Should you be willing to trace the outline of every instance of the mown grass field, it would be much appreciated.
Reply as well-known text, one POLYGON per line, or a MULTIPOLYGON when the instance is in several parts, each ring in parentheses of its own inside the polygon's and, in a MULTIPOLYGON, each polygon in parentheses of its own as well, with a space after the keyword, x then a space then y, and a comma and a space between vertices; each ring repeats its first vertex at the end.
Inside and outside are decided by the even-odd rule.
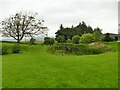
MULTIPOLYGON (((71 55, 63 55, 65 56, 54 55, 47 52, 47 50, 48 46, 37 44, 39 45, 28 45, 22 44, 21 47, 21 53, 19 54, 13 54, 3 55, 2 60, 3 75, 2 82, 3 88, 117 88, 118 86, 118 52, 117 47, 118 47, 116 42, 112 42, 110 43, 106 43, 116 49, 116 51, 112 52, 108 52, 103 54, 95 55, 83 55, 79 56, 71 55)), ((5 44, 9 48, 13 46, 13 44, 3 43, 4 46, 5 44)))

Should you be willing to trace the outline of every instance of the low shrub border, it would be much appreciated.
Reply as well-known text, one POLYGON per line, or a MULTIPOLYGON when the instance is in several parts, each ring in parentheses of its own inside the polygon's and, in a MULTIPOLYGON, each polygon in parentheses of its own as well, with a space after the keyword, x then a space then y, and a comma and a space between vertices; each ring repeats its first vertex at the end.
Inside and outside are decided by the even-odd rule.
POLYGON ((58 43, 54 45, 49 47, 48 50, 48 52, 58 54, 63 54, 61 55, 66 54, 71 54, 82 55, 86 55, 97 54, 104 53, 108 51, 111 51, 113 49, 111 47, 106 45, 102 43, 98 43, 88 44, 78 44, 64 43, 58 43))

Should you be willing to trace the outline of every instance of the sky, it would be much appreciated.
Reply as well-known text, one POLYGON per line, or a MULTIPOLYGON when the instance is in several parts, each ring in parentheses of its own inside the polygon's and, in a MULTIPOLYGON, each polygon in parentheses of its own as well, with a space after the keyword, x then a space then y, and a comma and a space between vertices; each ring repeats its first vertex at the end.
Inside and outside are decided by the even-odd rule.
POLYGON ((120 34, 120 2, 119 0, 118 7, 118 21, 119 27, 118 25, 119 32, 120 34))
POLYGON ((24 11, 33 11, 38 13, 40 19, 44 19, 45 21, 46 22, 44 24, 48 27, 49 31, 49 33, 48 31, 49 36, 55 36, 55 32, 59 29, 60 24, 63 24, 64 27, 71 27, 72 25, 76 26, 80 23, 79 22, 85 21, 87 25, 89 25, 93 27, 94 28, 98 27, 101 28, 103 33, 108 33, 106 32, 114 33, 118 33, 118 1, 120 0, 0 0, 0 13, 1 11, 0 17, 0 21, 3 20, 11 15, 13 15, 17 12, 24 11))

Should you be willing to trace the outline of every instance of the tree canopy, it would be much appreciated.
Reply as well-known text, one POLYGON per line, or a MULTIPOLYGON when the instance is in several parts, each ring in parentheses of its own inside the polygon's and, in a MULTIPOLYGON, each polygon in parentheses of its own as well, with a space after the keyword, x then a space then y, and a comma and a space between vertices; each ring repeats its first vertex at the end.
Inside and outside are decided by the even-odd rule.
POLYGON ((3 36, 7 37, 11 37, 15 39, 19 44, 21 40, 22 40, 25 35, 27 35, 31 37, 34 35, 46 34, 44 33, 48 30, 46 26, 45 28, 42 23, 45 21, 43 20, 38 20, 37 21, 36 16, 38 13, 28 12, 18 12, 20 13, 16 13, 16 14, 11 16, 5 20, 3 21, 2 22, 2 32, 3 36))

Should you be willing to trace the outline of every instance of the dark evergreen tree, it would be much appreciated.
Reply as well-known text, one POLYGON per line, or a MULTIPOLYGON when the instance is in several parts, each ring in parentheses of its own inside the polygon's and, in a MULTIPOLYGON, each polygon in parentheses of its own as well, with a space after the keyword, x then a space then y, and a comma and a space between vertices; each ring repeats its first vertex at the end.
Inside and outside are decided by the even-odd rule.
POLYGON ((94 30, 93 30, 91 26, 87 26, 85 22, 83 20, 82 24, 80 21, 79 26, 78 24, 75 28, 73 25, 69 28, 67 26, 65 29, 61 23, 59 30, 55 33, 56 35, 56 36, 55 40, 59 42, 61 40, 59 40, 61 36, 65 38, 64 39, 63 41, 65 42, 69 39, 72 40, 72 37, 76 35, 82 36, 83 34, 88 33, 92 33, 90 34, 94 33, 94 31, 99 31, 101 34, 101 29, 97 28, 94 30))
POLYGON ((64 28, 62 24, 60 26, 60 30, 63 30, 64 28))
POLYGON ((87 29, 86 33, 91 33, 92 34, 94 32, 91 26, 88 26, 87 29))

